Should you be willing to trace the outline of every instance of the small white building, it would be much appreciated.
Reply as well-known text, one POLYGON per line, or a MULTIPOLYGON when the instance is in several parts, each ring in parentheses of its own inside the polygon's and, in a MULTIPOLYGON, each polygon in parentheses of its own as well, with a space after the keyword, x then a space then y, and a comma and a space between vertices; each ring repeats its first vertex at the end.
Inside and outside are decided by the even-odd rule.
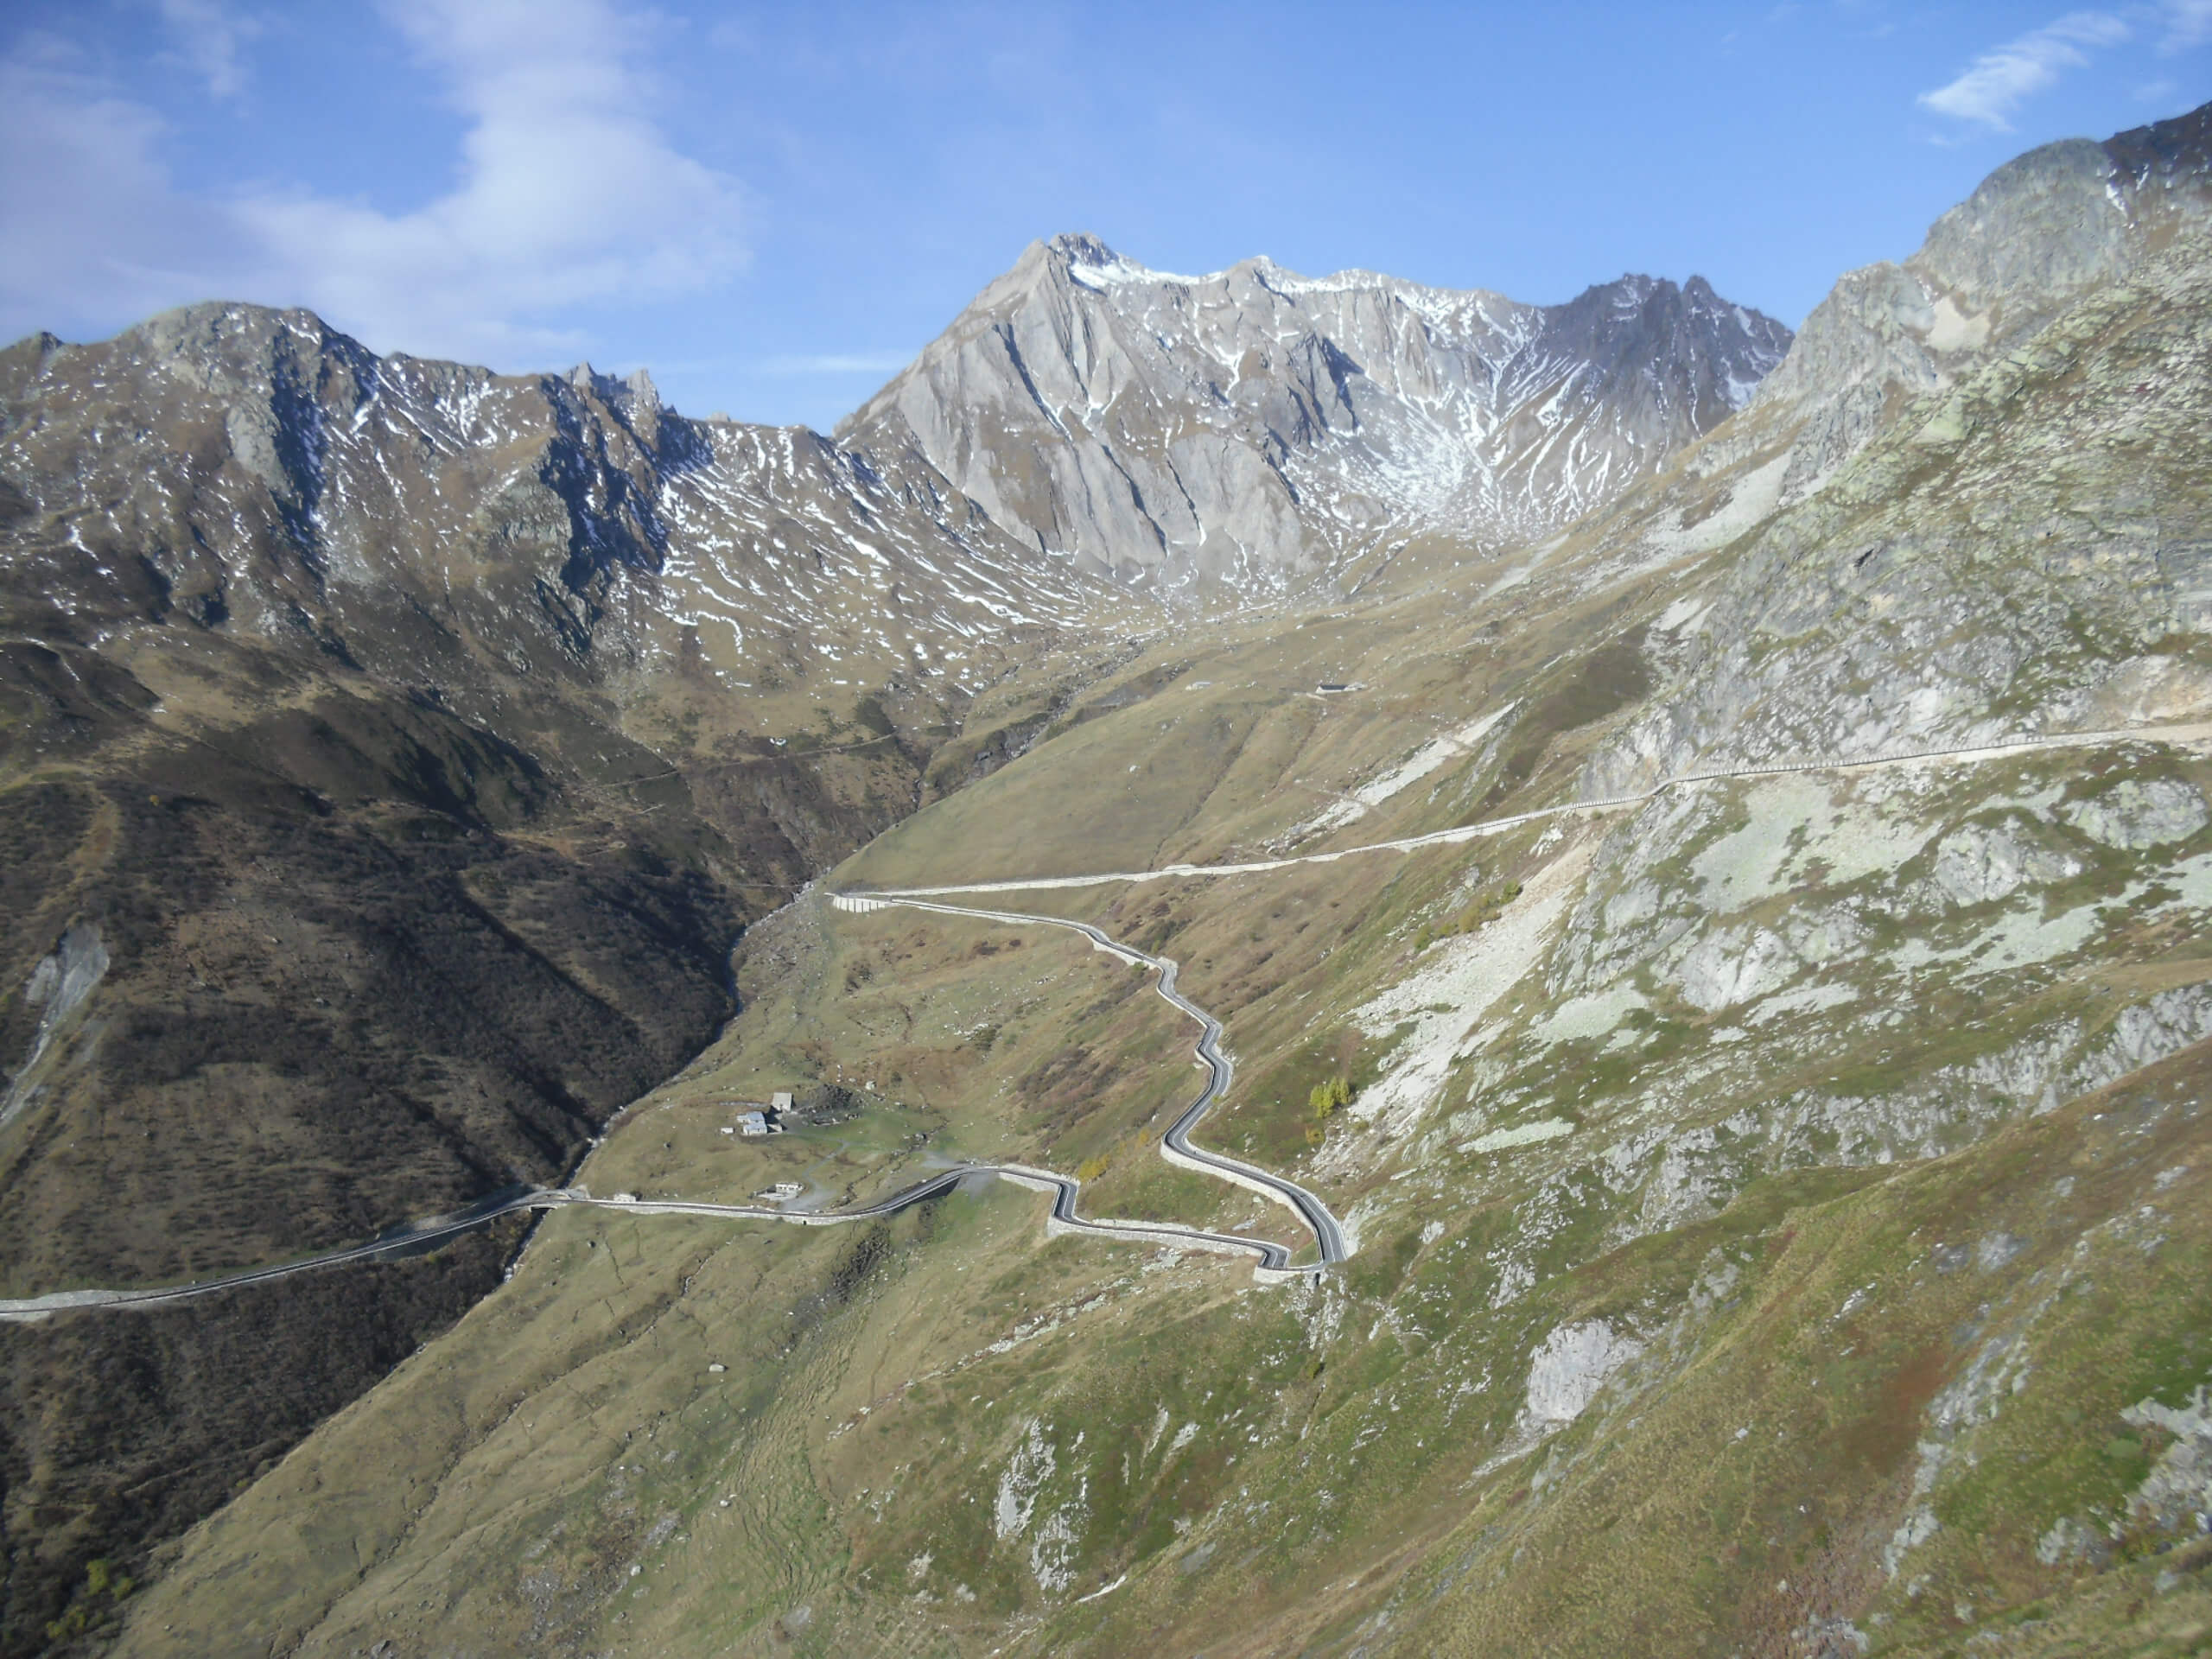
POLYGON ((785 1181, 773 1184, 766 1192, 766 1195, 776 1203, 785 1203, 800 1196, 804 1190, 803 1185, 798 1182, 785 1181))
POLYGON ((756 1109, 739 1113, 736 1121, 736 1127, 740 1134, 747 1137, 765 1136, 770 1133, 770 1127, 766 1113, 756 1109))
POLYGON ((779 1114, 792 1111, 794 1103, 792 1092, 789 1091, 774 1091, 771 1095, 770 1109, 779 1114))

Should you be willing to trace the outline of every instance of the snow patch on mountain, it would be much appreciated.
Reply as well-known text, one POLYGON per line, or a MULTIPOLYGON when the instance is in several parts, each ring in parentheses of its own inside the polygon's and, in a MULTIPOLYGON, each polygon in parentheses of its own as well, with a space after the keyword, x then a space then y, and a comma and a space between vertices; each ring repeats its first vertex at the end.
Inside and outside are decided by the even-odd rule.
POLYGON ((1201 276, 1151 270, 1084 235, 1035 245, 916 361, 839 429, 840 441, 880 455, 921 457, 1026 543, 1174 591, 1211 579, 1262 597, 1327 572, 1409 533, 1449 534, 1484 546, 1533 537, 1612 498, 1738 409, 1789 345, 1786 327, 1713 295, 1708 285, 1626 276, 1560 307, 1531 307, 1486 291, 1443 289, 1359 270, 1308 278, 1260 257, 1201 276))

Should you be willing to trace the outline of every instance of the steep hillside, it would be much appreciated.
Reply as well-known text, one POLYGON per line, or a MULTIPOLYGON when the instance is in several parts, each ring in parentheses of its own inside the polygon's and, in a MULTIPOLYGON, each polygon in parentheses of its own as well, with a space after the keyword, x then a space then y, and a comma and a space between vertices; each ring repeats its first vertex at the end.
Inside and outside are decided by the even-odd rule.
POLYGON ((1149 270, 1083 235, 1032 247, 900 375, 839 427, 840 441, 926 465, 954 481, 1003 526, 1047 550, 1173 592, 1215 582, 1249 599, 1300 586, 1395 539, 1427 532, 1483 548, 1529 540, 1619 494, 1742 405, 1790 342, 1782 324, 1720 299, 1700 277, 1685 286, 1631 275, 1553 308, 1519 303, 1492 293, 1433 289, 1361 270, 1307 279, 1258 258, 1200 277, 1149 270))
MULTIPOLYGON (((1035 1194, 979 1183, 849 1230, 576 1209, 548 1218, 501 1289, 159 1560, 160 1579, 118 1613, 124 1653, 561 1652, 2163 1654, 2197 1651, 2212 1621, 2212 1305, 2206 1057, 2212 1050, 2212 664, 2199 556, 2212 541, 2212 267, 2201 112, 2100 145, 2060 145, 2002 168, 1906 267, 1847 276, 1764 393, 1616 504, 1530 547, 1409 550, 1355 604, 1185 626, 1072 696, 996 705, 1008 756, 861 849, 832 879, 852 893, 991 884, 932 901, 1077 918, 1179 963, 1181 989, 1222 1022, 1237 1080, 1198 1137, 1319 1192, 1357 1245, 1341 1268, 1274 1287, 1219 1257, 1057 1236, 1035 1194), (1853 308, 1910 282, 1928 303, 1853 334, 1853 308)), ((1189 1040, 1121 960, 1020 919, 831 907, 816 892, 751 930, 738 966, 746 1013, 613 1132, 583 1171, 601 1190, 731 1199, 789 1180, 812 1203, 856 1201, 987 1156, 1081 1172, 1086 1210, 1298 1241, 1282 1209, 1161 1159, 1160 1134, 1194 1091, 1189 1040), (729 1099, 812 1087, 841 1109, 760 1142, 728 1136, 729 1099)))
MULTIPOLYGON (((1033 666, 1039 695, 1064 702, 1128 646, 1069 634, 1140 619, 1105 584, 1036 564, 933 478, 886 474, 810 434, 690 423, 659 407, 645 378, 518 378, 369 353, 305 314, 212 305, 169 315, 96 346, 25 340, 0 355, 0 840, 8 848, 0 919, 0 1258, 8 1293, 173 1281, 368 1239, 396 1224, 567 1172, 623 1106, 694 1056, 737 1007, 727 957, 742 927, 918 804, 928 764, 975 696, 1033 666)), ((362 1268, 329 1295, 238 1296, 141 1327, 67 1320, 7 1329, 0 1382, 6 1650, 35 1647, 91 1558, 134 1559, 147 1538, 176 1531, 499 1280, 499 1251, 467 1245, 449 1262, 362 1268)))

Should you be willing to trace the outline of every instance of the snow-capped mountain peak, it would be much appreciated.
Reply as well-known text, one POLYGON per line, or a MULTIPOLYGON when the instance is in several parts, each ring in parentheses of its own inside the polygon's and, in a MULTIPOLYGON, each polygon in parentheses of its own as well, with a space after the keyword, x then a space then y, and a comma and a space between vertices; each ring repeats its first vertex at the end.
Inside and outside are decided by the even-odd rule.
POLYGON ((1557 306, 1531 306, 1486 290, 1440 289, 1358 269, 1307 277, 1262 256, 1198 276, 1149 269, 1089 233, 1068 233, 1033 245, 905 371, 838 429, 841 442, 926 461, 1027 543, 1173 590, 1202 580, 1227 581, 1252 596, 1325 573, 1388 539, 1428 531, 1489 546, 1540 535, 1613 496, 1738 409, 1789 346, 1786 327, 1720 297, 1700 277, 1686 284, 1632 274, 1557 306))

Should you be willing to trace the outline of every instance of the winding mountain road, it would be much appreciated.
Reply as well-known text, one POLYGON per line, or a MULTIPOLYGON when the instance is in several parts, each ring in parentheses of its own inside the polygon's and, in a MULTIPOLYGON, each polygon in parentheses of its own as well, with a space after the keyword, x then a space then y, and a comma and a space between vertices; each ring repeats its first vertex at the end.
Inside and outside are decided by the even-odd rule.
POLYGON ((798 1211, 778 1207, 591 1195, 584 1187, 517 1189, 461 1211, 398 1229, 367 1243, 176 1286, 122 1290, 86 1289, 0 1301, 0 1322, 32 1322, 72 1308, 148 1308, 332 1267, 415 1254, 512 1213, 571 1207, 602 1208, 635 1215, 679 1215, 823 1226, 883 1218, 946 1192, 966 1179, 992 1176, 1052 1195, 1050 1230, 1249 1257, 1259 1282, 1274 1283, 1314 1274, 1348 1258, 1349 1248, 1339 1223, 1318 1196, 1251 1164, 1192 1145, 1188 1135, 1230 1086, 1235 1065, 1220 1049, 1221 1023, 1176 989, 1177 962, 1137 950, 1088 924, 1057 917, 983 910, 923 900, 832 895, 840 909, 864 911, 899 906, 1012 925, 1057 926, 1081 933, 1098 950, 1154 972, 1155 992, 1201 1027, 1194 1056, 1209 1071, 1205 1087, 1162 1135, 1162 1154, 1170 1161, 1242 1185, 1289 1207, 1315 1236, 1319 1261, 1294 1267, 1291 1252, 1277 1243, 1171 1223, 1084 1218, 1077 1211, 1081 1184, 1075 1177, 1010 1161, 964 1163, 947 1168, 873 1204, 832 1211, 798 1211))
POLYGON ((1999 742, 1681 773, 1635 794, 1557 805, 1427 834, 1272 860, 1205 865, 1173 864, 1153 869, 831 894, 838 909, 861 912, 898 906, 1016 925, 1061 927, 1083 934, 1096 949, 1154 972, 1156 994, 1200 1025, 1195 1059, 1209 1070, 1207 1086, 1163 1134, 1160 1148, 1166 1160, 1245 1187, 1291 1209, 1316 1239, 1318 1261, 1293 1267, 1290 1252, 1271 1242, 1166 1223, 1084 1218, 1077 1212, 1080 1181, 1052 1171, 1009 1162, 954 1166, 871 1205, 825 1213, 671 1199, 594 1197, 583 1187, 518 1189, 465 1210, 399 1229, 368 1243, 182 1285, 128 1290, 86 1289, 0 1301, 0 1323, 36 1320, 67 1308, 154 1306, 331 1267, 416 1253, 509 1214, 574 1206, 613 1209, 634 1214, 677 1215, 829 1226, 887 1217, 944 1192, 970 1177, 994 1176, 1053 1195, 1051 1230, 1249 1256, 1262 1283, 1315 1275, 1347 1259, 1351 1250, 1339 1223, 1321 1200, 1306 1189, 1255 1166, 1198 1147, 1188 1137, 1233 1081, 1234 1064, 1220 1049, 1221 1023, 1177 990, 1178 963, 1122 944, 1090 924, 1064 918, 943 903, 950 896, 1264 873, 1374 853, 1454 844, 1548 818, 1622 810, 1646 804, 1669 790, 1727 779, 1816 772, 1849 772, 1930 761, 1979 762, 2049 749, 2134 741, 2178 743, 2212 741, 2212 722, 2042 735, 1999 742))
MULTIPOLYGON (((831 902, 840 909, 860 912, 897 906, 1018 925, 1047 925, 1077 932, 1090 940, 1094 948, 1155 972, 1154 990, 1171 1005, 1199 1024, 1202 1034, 1193 1052, 1210 1072, 1205 1088, 1161 1136, 1162 1155, 1171 1163, 1239 1185, 1289 1208, 1314 1236, 1321 1268, 1335 1265, 1348 1258, 1351 1251, 1340 1224, 1321 1200, 1305 1188, 1252 1164, 1196 1147, 1188 1140, 1191 1132, 1230 1086, 1234 1064, 1218 1047, 1224 1029, 1218 1020, 1177 989, 1178 963, 1139 950, 1088 923, 1048 915, 986 910, 904 896, 833 893, 831 902)), ((1279 1273, 1288 1267, 1280 1246, 1217 1234, 1200 1234, 1166 1224, 1080 1220, 1071 1214, 1075 1185, 1063 1177, 1051 1176, 1061 1186, 1070 1213, 1056 1215, 1070 1230, 1120 1235, 1135 1226, 1219 1241, 1262 1255, 1262 1267, 1279 1273)))

